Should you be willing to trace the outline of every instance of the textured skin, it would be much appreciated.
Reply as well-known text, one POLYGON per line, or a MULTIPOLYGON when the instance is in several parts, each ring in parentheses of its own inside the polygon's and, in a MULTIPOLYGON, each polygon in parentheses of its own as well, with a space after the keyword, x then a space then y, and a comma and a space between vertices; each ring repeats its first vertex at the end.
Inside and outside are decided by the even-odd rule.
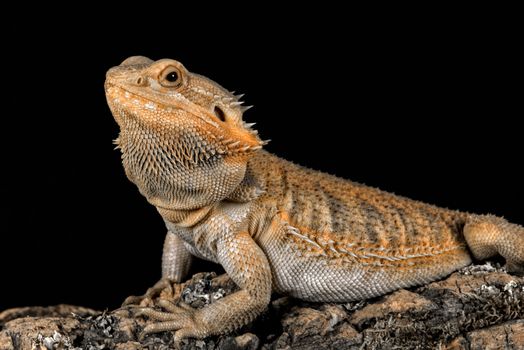
POLYGON ((513 270, 522 272, 524 263, 524 228, 496 217, 468 214, 440 208, 391 194, 293 164, 261 150, 263 144, 252 127, 241 120, 245 109, 236 96, 204 77, 188 72, 179 62, 172 60, 155 61, 137 55, 108 71, 105 85, 108 104, 120 128, 120 135, 116 142, 121 150, 124 168, 128 177, 162 216, 168 229, 162 262, 163 279, 143 296, 128 299, 127 303, 137 303, 146 298, 152 298, 173 282, 181 282, 187 273, 192 256, 220 263, 241 290, 201 309, 196 310, 161 299, 157 302, 167 313, 145 308, 138 313, 160 321, 145 328, 144 334, 175 329, 175 338, 202 337, 229 332, 253 320, 266 308, 273 290, 310 301, 341 302, 375 297, 400 288, 431 282, 471 263, 471 254, 480 260, 500 253, 513 270))

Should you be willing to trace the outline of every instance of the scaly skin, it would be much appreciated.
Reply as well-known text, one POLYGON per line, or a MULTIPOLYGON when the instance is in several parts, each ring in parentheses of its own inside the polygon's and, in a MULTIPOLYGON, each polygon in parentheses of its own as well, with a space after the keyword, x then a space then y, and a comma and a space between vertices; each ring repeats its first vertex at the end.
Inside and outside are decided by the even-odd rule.
POLYGON ((520 272, 524 271, 524 228, 493 216, 474 215, 440 208, 391 194, 293 164, 264 151, 256 131, 242 121, 242 114, 246 110, 236 96, 207 78, 188 72, 179 62, 172 60, 153 61, 144 57, 132 57, 108 71, 105 85, 108 104, 120 128, 118 143, 127 176, 162 216, 168 229, 162 264, 162 280, 142 297, 128 299, 128 303, 136 303, 155 296, 173 282, 182 282, 193 256, 220 263, 241 290, 199 310, 160 299, 158 303, 167 313, 145 308, 139 312, 162 322, 147 325, 143 334, 174 329, 176 341, 186 337, 203 337, 230 332, 255 319, 268 305, 272 292, 276 291, 306 300, 324 302, 344 302, 375 297, 397 289, 431 282, 471 263, 471 255, 481 260, 499 253, 505 258, 510 269, 520 272))

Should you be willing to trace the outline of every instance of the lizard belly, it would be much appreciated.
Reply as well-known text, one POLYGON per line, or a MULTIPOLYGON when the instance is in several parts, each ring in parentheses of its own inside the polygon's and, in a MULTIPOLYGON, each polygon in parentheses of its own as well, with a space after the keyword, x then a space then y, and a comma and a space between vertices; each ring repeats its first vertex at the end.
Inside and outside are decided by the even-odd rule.
POLYGON ((308 301, 323 302, 345 302, 366 299, 382 295, 401 288, 425 284, 443 277, 458 269, 471 263, 471 258, 466 249, 458 249, 444 256, 436 257, 429 260, 418 260, 408 266, 392 265, 372 266, 368 263, 359 263, 343 257, 338 258, 328 257, 320 253, 299 249, 290 241, 278 235, 265 236, 259 243, 265 252, 271 265, 274 291, 308 301))
POLYGON ((289 245, 283 246, 275 242, 264 248, 270 262, 273 275, 273 286, 275 291, 305 300, 319 302, 342 302, 365 299, 384 294, 397 288, 391 286, 388 274, 384 271, 370 271, 358 265, 345 264, 339 261, 330 261, 321 256, 313 258, 295 250, 289 245))

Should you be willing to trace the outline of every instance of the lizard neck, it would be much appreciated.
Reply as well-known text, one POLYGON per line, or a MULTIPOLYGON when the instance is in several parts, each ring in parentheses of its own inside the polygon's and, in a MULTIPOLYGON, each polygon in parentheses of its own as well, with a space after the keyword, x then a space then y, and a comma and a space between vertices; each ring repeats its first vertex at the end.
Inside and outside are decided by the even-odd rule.
POLYGON ((190 210, 181 210, 164 208, 156 206, 157 210, 165 221, 166 221, 181 227, 193 227, 207 217, 211 210, 213 209, 214 205, 210 205, 198 209, 190 210))

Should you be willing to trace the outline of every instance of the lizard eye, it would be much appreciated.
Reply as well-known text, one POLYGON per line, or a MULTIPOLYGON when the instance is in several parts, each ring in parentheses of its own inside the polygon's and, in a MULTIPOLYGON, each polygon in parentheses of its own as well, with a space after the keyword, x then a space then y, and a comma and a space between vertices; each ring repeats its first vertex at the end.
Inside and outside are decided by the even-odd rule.
POLYGON ((174 67, 167 67, 169 68, 165 69, 161 75, 160 83, 164 86, 167 87, 174 87, 179 86, 181 82, 180 75, 174 67))
POLYGON ((172 72, 171 72, 167 74, 165 79, 170 82, 176 82, 178 79, 178 74, 174 71, 172 72))

